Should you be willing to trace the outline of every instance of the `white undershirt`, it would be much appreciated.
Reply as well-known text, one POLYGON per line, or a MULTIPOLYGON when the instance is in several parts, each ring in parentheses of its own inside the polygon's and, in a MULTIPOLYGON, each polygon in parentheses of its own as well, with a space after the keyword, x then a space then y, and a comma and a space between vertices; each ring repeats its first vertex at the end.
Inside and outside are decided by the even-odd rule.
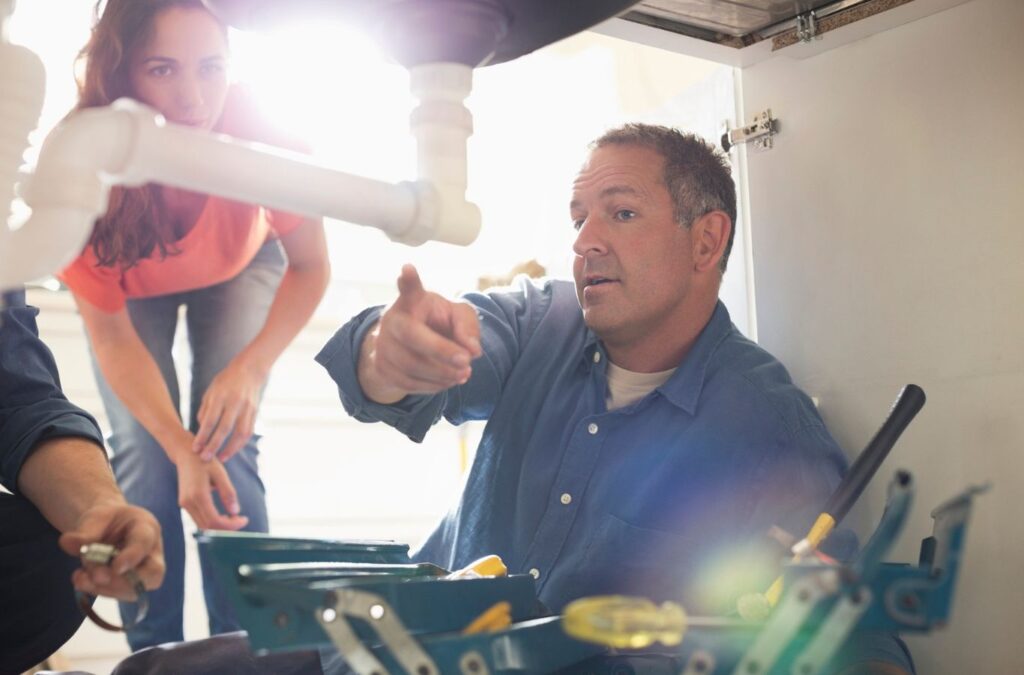
POLYGON ((670 379, 677 368, 651 373, 642 373, 630 371, 615 365, 609 359, 607 367, 608 393, 607 400, 607 407, 609 411, 629 405, 638 401, 655 389, 670 379))

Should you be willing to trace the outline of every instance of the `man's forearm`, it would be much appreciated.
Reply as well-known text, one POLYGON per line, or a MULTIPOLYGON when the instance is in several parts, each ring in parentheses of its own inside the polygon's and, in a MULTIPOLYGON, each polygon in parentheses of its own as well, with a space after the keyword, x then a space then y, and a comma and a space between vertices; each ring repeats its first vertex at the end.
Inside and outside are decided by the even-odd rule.
POLYGON ((92 441, 75 437, 61 437, 42 441, 24 462, 18 476, 18 490, 41 511, 43 515, 57 530, 64 532, 73 529, 82 513, 87 509, 98 504, 124 504, 125 500, 118 488, 102 448, 92 441))

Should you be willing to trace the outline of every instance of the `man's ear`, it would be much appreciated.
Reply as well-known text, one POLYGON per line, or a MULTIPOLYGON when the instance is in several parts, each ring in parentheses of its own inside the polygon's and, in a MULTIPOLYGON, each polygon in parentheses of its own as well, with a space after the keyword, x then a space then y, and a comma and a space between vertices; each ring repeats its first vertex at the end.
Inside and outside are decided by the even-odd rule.
POLYGON ((693 245, 693 256, 695 271, 702 272, 718 268, 719 262, 725 252, 733 226, 730 218, 724 211, 714 210, 695 220, 691 227, 691 233, 693 245))

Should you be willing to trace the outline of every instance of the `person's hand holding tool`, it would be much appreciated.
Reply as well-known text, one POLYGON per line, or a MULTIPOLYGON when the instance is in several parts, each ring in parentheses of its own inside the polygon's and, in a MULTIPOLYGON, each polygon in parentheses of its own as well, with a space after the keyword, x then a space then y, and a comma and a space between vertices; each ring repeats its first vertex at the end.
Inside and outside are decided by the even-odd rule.
POLYGON ((92 596, 102 595, 138 603, 134 624, 145 618, 147 606, 146 591, 160 587, 165 571, 160 525, 148 511, 132 505, 111 503, 97 505, 85 511, 74 528, 61 536, 59 542, 65 553, 82 559, 82 566, 72 574, 72 582, 79 596, 79 606, 95 623, 109 630, 123 630, 97 617, 92 609, 92 596))

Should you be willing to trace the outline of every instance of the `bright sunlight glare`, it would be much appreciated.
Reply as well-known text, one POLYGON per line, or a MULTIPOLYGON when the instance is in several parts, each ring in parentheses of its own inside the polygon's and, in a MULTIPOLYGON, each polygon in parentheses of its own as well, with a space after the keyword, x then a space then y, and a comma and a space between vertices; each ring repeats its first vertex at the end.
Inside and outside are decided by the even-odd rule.
POLYGON ((409 93, 408 76, 403 68, 386 60, 373 41, 360 32, 334 21, 290 25, 272 32, 231 32, 233 76, 250 89, 267 118, 285 133, 306 142, 314 156, 326 159, 336 168, 388 181, 408 179, 415 166, 413 141, 408 132, 408 117, 415 101, 409 93))
MULTIPOLYGON (((467 249, 433 242, 414 249, 392 243, 380 231, 329 221, 326 228, 333 267, 331 296, 322 306, 343 313, 354 303, 341 301, 355 286, 394 290, 394 279, 402 262, 416 263, 430 287, 444 293, 473 289, 479 275, 500 275, 516 264, 534 257, 555 276, 570 275, 573 232, 567 214, 568 190, 589 141, 610 126, 632 119, 674 124, 714 137, 722 120, 733 116, 732 74, 711 64, 593 34, 583 33, 512 62, 476 70, 467 104, 475 127, 468 145, 469 175, 467 197, 480 206, 485 220, 479 239, 467 249)), ((409 129, 409 116, 417 101, 410 95, 406 69, 389 61, 369 36, 336 21, 287 24, 272 31, 231 31, 232 77, 249 89, 265 117, 285 135, 304 142, 319 164, 388 182, 416 180, 416 145, 409 129)), ((88 37, 93 0, 21 0, 11 24, 11 38, 40 54, 47 68, 47 103, 26 158, 31 166, 45 135, 76 101, 71 62, 88 37), (51 20, 59 7, 61 22, 51 20)), ((737 269, 726 280, 743 292, 744 282, 737 269)))

